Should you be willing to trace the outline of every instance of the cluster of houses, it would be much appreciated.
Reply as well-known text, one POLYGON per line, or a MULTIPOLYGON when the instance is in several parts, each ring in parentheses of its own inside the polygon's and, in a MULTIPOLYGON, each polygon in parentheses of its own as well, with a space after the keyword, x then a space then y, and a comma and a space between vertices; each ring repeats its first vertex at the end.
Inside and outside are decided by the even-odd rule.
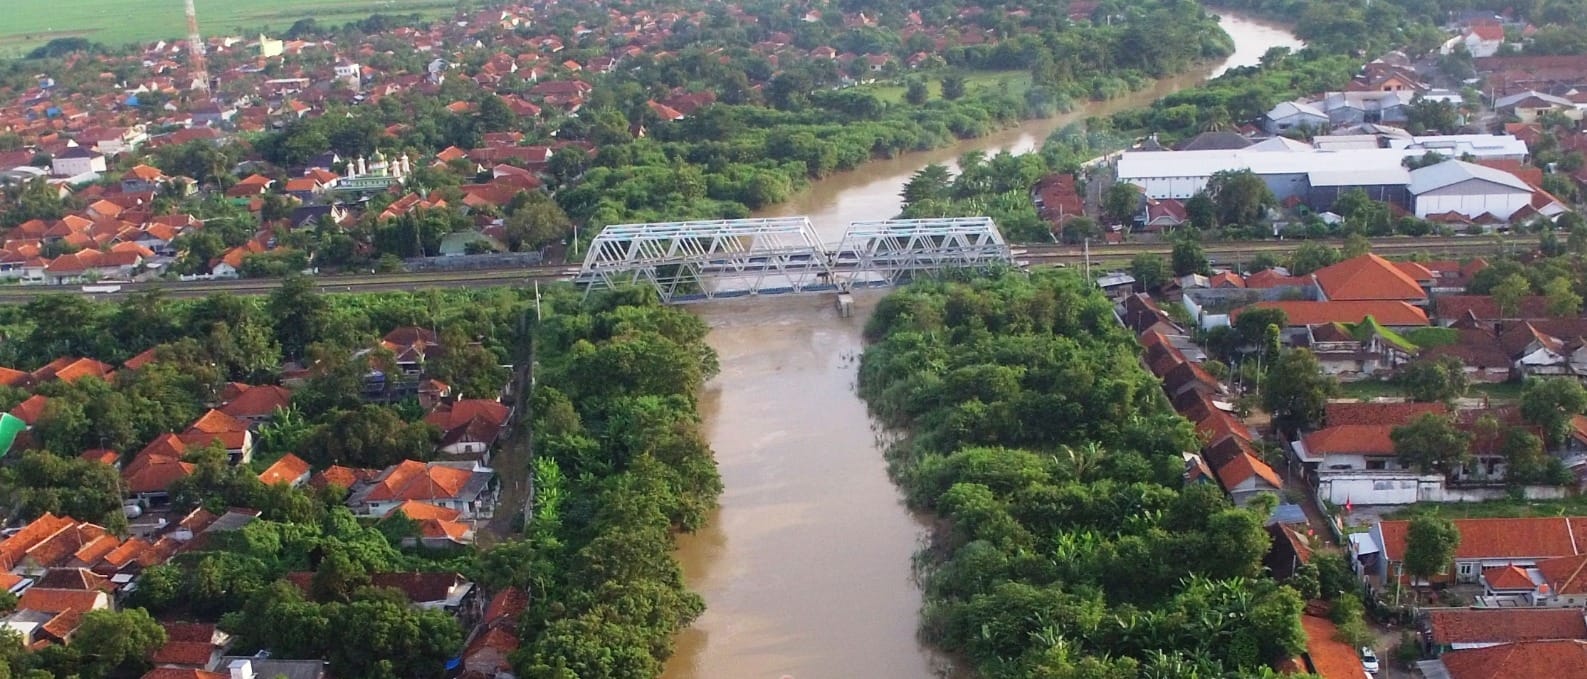
POLYGON ((1536 517, 1516 518, 1453 519, 1452 523, 1461 537, 1450 563, 1429 581, 1409 574, 1404 567, 1409 521, 1383 520, 1373 522, 1365 532, 1351 533, 1348 548, 1351 561, 1369 587, 1386 598, 1398 598, 1413 587, 1444 587, 1471 601, 1473 606, 1421 608, 1416 632, 1426 659, 1417 664, 1424 676, 1457 679, 1469 677, 1578 676, 1587 658, 1587 536, 1587 517, 1536 517))
MULTIPOLYGON (((442 433, 432 462, 407 461, 384 469, 358 469, 334 466, 314 472, 306 461, 288 452, 258 474, 266 484, 337 486, 350 491, 348 506, 359 516, 384 517, 397 510, 420 524, 424 545, 436 547, 471 543, 473 521, 492 517, 497 490, 490 460, 494 446, 512 420, 512 408, 494 399, 455 399, 449 386, 424 375, 424 361, 444 350, 430 329, 401 326, 384 336, 379 345, 394 357, 391 365, 366 375, 366 396, 373 398, 415 397, 428 412, 423 419, 442 433)), ((195 473, 197 465, 187 460, 191 453, 212 447, 224 451, 229 465, 246 465, 253 462, 258 430, 291 405, 291 391, 287 386, 227 383, 215 404, 184 431, 161 435, 128 457, 120 451, 97 449, 81 452, 83 457, 117 467, 126 499, 142 508, 158 509, 168 504, 174 483, 195 473)), ((61 359, 30 373, 0 368, 0 383, 25 389, 49 380, 72 381, 88 377, 110 380, 116 369, 95 359, 61 359)), ((18 435, 13 447, 28 447, 32 428, 46 414, 50 397, 34 393, 8 413, 30 427, 18 435)), ((121 368, 133 371, 159 359, 150 351, 131 358, 121 368)), ((286 385, 300 384, 311 369, 289 370, 286 385)))
MULTIPOLYGON (((84 613, 118 607, 143 571, 187 552, 201 551, 214 534, 239 529, 258 518, 259 511, 234 508, 219 516, 201 508, 175 518, 166 510, 173 484, 197 471, 188 454, 211 446, 225 451, 228 464, 241 467, 253 461, 258 430, 291 405, 291 390, 280 385, 226 384, 213 407, 182 432, 163 435, 129 457, 112 450, 87 450, 80 456, 117 468, 132 521, 130 536, 124 538, 100 525, 48 513, 0 537, 0 586, 19 597, 17 607, 0 621, 30 648, 69 643, 84 613)), ((381 523, 401 517, 414 525, 405 545, 442 549, 472 544, 475 522, 492 517, 498 486, 489 462, 494 445, 511 420, 511 408, 495 400, 453 398, 449 387, 424 375, 424 362, 445 350, 431 330, 403 326, 387 334, 378 344, 393 357, 391 365, 366 377, 370 382, 420 385, 403 393, 416 394, 428 412, 423 419, 443 432, 432 462, 408 460, 380 470, 332 466, 318 470, 291 452, 281 456, 257 474, 265 485, 336 487, 349 491, 346 502, 355 514, 381 523)), ((414 607, 448 611, 473 633, 459 665, 471 676, 492 677, 510 669, 508 657, 517 647, 516 623, 527 601, 523 591, 505 590, 486 600, 475 584, 452 572, 371 574, 372 585, 399 590, 414 607)), ((168 642, 154 654, 150 679, 223 677, 229 679, 283 676, 310 679, 326 676, 323 661, 227 655, 230 637, 207 624, 166 622, 168 642)), ((0 382, 24 389, 55 380, 112 379, 117 368, 91 359, 63 358, 30 373, 0 368, 0 382)), ((29 425, 12 444, 27 447, 32 425, 45 415, 49 397, 35 393, 9 413, 29 425)), ((132 371, 160 359, 147 352, 127 361, 120 369, 132 371)), ((312 573, 291 573, 287 580, 307 591, 312 573)))
MULTIPOLYGON (((1345 381, 1390 378, 1411 361, 1454 358, 1471 383, 1494 383, 1534 377, 1580 377, 1587 372, 1587 353, 1580 338, 1587 335, 1587 321, 1575 314, 1557 318, 1541 296, 1524 296, 1507 309, 1490 296, 1463 294, 1466 283, 1488 265, 1483 261, 1390 261, 1368 253, 1295 277, 1275 268, 1244 276, 1227 271, 1211 276, 1187 275, 1165 286, 1164 298, 1176 298, 1204 331, 1229 325, 1251 310, 1283 311, 1282 344, 1311 350, 1323 372, 1345 381)), ((1325 426, 1311 432, 1296 432, 1287 442, 1295 469, 1315 485, 1320 498, 1336 504, 1379 505, 1480 500, 1504 493, 1493 485, 1504 478, 1506 469, 1497 438, 1473 440, 1473 463, 1448 475, 1420 473, 1399 463, 1389 432, 1426 413, 1449 417, 1463 430, 1477 431, 1479 421, 1488 416, 1504 430, 1527 426, 1514 407, 1473 407, 1451 411, 1441 404, 1330 404, 1325 426)), ((1556 453, 1570 469, 1587 472, 1587 459, 1577 452, 1587 446, 1587 421, 1556 453)), ((1529 497, 1552 497, 1563 491, 1555 488, 1528 487, 1529 497)), ((1140 304, 1118 293, 1126 309, 1140 304)), ((1115 287, 1122 291, 1133 285, 1127 281, 1115 287)))
MULTIPOLYGON (((190 513, 138 537, 123 539, 101 526, 48 513, 0 539, 0 586, 18 597, 15 609, 0 619, 0 627, 16 635, 25 647, 36 650, 54 644, 69 644, 87 612, 117 609, 135 587, 142 572, 186 553, 201 552, 216 535, 243 528, 258 518, 257 510, 233 509, 219 515, 197 508, 190 513)), ((456 572, 371 572, 371 585, 397 591, 415 608, 446 611, 472 632, 459 664, 469 676, 492 677, 511 668, 508 655, 517 648, 516 623, 528 602, 524 592, 509 587, 485 599, 477 585, 456 572)), ((147 679, 247 679, 285 676, 294 679, 318 679, 327 676, 324 661, 312 659, 277 659, 265 654, 243 656, 227 655, 232 639, 209 623, 162 621, 168 641, 153 653, 147 679)), ((285 580, 308 593, 313 573, 288 573, 285 580)))
MULTIPOLYGON (((167 145, 198 141, 220 144, 237 134, 268 131, 337 106, 371 106, 396 96, 442 97, 442 85, 463 80, 482 93, 497 94, 511 111, 526 118, 576 114, 593 96, 593 79, 634 58, 663 59, 677 56, 664 45, 685 25, 699 27, 712 20, 707 10, 607 8, 605 21, 580 22, 564 35, 550 28, 567 8, 555 1, 469 12, 422 27, 397 27, 348 45, 328 40, 221 37, 206 39, 209 83, 202 82, 186 61, 186 41, 158 41, 129 54, 75 54, 67 57, 67 68, 81 69, 86 61, 105 72, 102 77, 66 86, 44 73, 26 90, 0 90, 0 134, 17 135, 24 145, 0 153, 0 184, 42 181, 87 208, 58 220, 33 220, 0 237, 0 278, 47 284, 123 281, 162 275, 173 260, 172 240, 203 223, 186 215, 153 215, 155 197, 189 195, 196 187, 192 178, 167 176, 145 164, 117 173, 132 158, 167 145), (391 55, 418 56, 423 69, 388 66, 391 55), (130 66, 137 77, 118 79, 130 66), (190 96, 205 85, 209 96, 190 96), (596 44, 607 53, 590 57, 596 44)), ((537 189, 555 154, 594 154, 591 143, 550 138, 539 143, 517 132, 487 133, 478 148, 445 148, 432 161, 470 177, 485 174, 488 180, 467 182, 456 192, 407 189, 404 179, 417 162, 406 158, 323 158, 282 174, 249 176, 226 191, 226 197, 259 213, 267 196, 284 196, 299 204, 290 217, 266 223, 251 240, 211 259, 198 277, 236 278, 246 258, 274 249, 282 230, 354 223, 362 217, 360 198, 387 191, 395 199, 377 215, 385 220, 416 210, 442 208, 476 214, 474 229, 449 236, 432 256, 506 250, 507 239, 500 220, 476 215, 479 208, 504 206, 521 191, 537 189)), ((895 29, 902 40, 926 51, 855 54, 826 45, 800 47, 792 31, 769 31, 751 48, 776 68, 780 60, 833 61, 850 82, 929 63, 950 46, 993 43, 996 33, 972 25, 983 9, 970 7, 944 19, 957 28, 928 24, 918 12, 907 12, 895 29)), ((717 93, 676 88, 646 102, 653 121, 680 120, 715 102, 717 93)), ((876 16, 827 8, 809 10, 802 20, 860 29, 881 26, 876 16)), ((752 26, 760 19, 734 4, 722 8, 733 21, 752 26)), ((475 103, 459 98, 446 108, 467 115, 475 103)), ((393 143, 409 126, 396 123, 383 131, 393 143)), ((630 132, 643 137, 642 123, 630 132)))
POLYGON ((1186 482, 1216 482, 1239 506, 1261 494, 1281 491, 1284 486, 1281 476, 1263 458, 1255 442, 1260 440, 1237 416, 1233 393, 1224 383, 1200 366, 1208 357, 1183 329, 1146 294, 1135 294, 1124 299, 1116 308, 1120 321, 1137 335, 1144 349, 1142 359, 1147 368, 1162 381, 1165 392, 1176 411, 1194 424, 1197 433, 1205 442, 1198 454, 1186 453, 1186 482))

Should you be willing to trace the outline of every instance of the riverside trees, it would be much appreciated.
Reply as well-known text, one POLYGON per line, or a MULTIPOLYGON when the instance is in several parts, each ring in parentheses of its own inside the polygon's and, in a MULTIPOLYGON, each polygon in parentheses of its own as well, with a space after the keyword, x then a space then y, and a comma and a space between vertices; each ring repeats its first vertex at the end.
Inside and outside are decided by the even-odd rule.
POLYGON ((972 659, 984 676, 1217 676, 1255 672, 1270 661, 1293 656, 1303 644, 1300 595, 1261 576, 1260 561, 1268 546, 1259 513, 1232 507, 1214 486, 1181 487, 1179 451, 1195 447, 1190 425, 1170 410, 1157 382, 1139 366, 1134 340, 1113 319, 1108 302, 1071 272, 1042 272, 1029 278, 1013 275, 990 281, 916 284, 882 301, 866 331, 874 343, 861 360, 860 391, 885 423, 910 430, 912 437, 889 452, 911 504, 942 514, 952 526, 926 563, 924 633, 933 640, 972 659))

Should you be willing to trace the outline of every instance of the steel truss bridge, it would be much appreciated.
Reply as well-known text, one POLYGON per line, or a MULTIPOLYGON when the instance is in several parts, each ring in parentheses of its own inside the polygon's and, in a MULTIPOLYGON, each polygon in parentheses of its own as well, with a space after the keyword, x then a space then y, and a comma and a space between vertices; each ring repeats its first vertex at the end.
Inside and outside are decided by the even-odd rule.
POLYGON ((854 288, 891 285, 915 275, 954 269, 989 269, 1012 264, 1010 249, 990 217, 977 217, 853 222, 833 248, 825 247, 807 217, 770 218, 613 225, 603 229, 593 241, 576 279, 586 285, 586 293, 628 285, 654 286, 663 302, 672 303, 751 295, 844 291, 854 288))

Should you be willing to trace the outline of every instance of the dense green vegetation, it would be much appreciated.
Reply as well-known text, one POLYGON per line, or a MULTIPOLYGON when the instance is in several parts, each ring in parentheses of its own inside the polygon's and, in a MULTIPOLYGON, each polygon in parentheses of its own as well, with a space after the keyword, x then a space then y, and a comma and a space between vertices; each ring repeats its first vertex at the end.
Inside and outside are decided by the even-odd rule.
POLYGON ((1305 642, 1298 618, 1303 602, 1297 591, 1264 578, 1260 562, 1269 545, 1262 523, 1264 507, 1249 510, 1232 507, 1216 486, 1204 484, 1181 488, 1181 451, 1195 448, 1191 425, 1170 410, 1157 381, 1138 364, 1136 342, 1114 319, 1108 301, 1067 271, 966 282, 918 283, 882 301, 866 331, 873 342, 861 363, 860 391, 884 423, 907 430, 911 437, 890 452, 896 476, 913 505, 939 513, 949 525, 921 562, 927 599, 923 625, 927 638, 968 656, 986 677, 1124 677, 1263 676, 1273 661, 1293 656, 1305 642))
POLYGON ((550 299, 535 335, 539 385, 531 402, 536 451, 536 503, 521 540, 499 546, 481 556, 486 562, 503 564, 504 582, 530 588, 533 604, 519 633, 524 645, 515 661, 519 676, 537 679, 625 679, 656 676, 672 649, 673 636, 703 611, 701 598, 686 589, 672 553, 674 531, 699 528, 721 490, 714 459, 700 431, 696 395, 703 382, 717 372, 716 356, 703 340, 706 328, 699 319, 675 308, 661 306, 650 293, 635 290, 607 294, 583 306, 572 293, 550 299))

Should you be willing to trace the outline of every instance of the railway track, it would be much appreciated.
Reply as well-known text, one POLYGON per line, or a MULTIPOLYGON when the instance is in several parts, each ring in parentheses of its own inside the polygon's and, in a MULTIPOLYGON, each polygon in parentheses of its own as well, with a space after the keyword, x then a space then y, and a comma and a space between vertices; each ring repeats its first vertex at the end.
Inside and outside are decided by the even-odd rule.
MULTIPOLYGON (((579 268, 575 265, 539 265, 530 267, 414 273, 317 276, 315 283, 326 293, 388 292, 443 288, 508 286, 539 282, 571 280, 579 268)), ((156 281, 118 284, 114 292, 90 293, 77 286, 0 286, 0 303, 23 303, 48 294, 82 294, 104 298, 142 290, 159 289, 174 297, 196 297, 214 294, 265 295, 280 286, 279 279, 240 279, 221 281, 156 281)), ((1373 252, 1386 255, 1424 253, 1437 257, 1464 257, 1528 251, 1536 247, 1539 240, 1533 236, 1495 238, 1475 237, 1389 238, 1373 241, 1373 252)), ((1243 262, 1259 253, 1285 254, 1304 241, 1236 241, 1203 243, 1203 249, 1214 264, 1243 262)), ((1032 244, 1016 246, 1016 259, 1032 266, 1064 266, 1084 264, 1087 255, 1083 247, 1057 244, 1032 244)), ((1139 253, 1170 255, 1171 243, 1126 243, 1092 247, 1089 256, 1093 266, 1122 266, 1139 253)), ((1340 240, 1317 241, 1337 247, 1344 243, 1340 240)))

